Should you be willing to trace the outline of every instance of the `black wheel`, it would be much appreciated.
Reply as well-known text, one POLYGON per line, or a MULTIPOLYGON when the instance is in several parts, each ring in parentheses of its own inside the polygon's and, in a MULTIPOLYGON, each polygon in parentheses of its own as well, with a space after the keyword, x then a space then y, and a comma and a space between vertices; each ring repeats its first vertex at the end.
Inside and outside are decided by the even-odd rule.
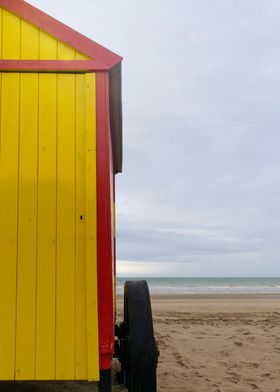
POLYGON ((156 392, 157 387, 156 376, 156 372, 158 357, 158 352, 156 342, 154 336, 153 324, 150 298, 148 286, 146 281, 128 281, 125 283, 124 300, 124 321, 121 327, 122 333, 122 338, 120 341, 121 362, 124 375, 124 382, 129 392, 156 392))
POLYGON ((98 384, 98 391, 101 392, 112 392, 111 372, 111 369, 107 369, 109 370, 101 370, 100 373, 100 380, 98 384))

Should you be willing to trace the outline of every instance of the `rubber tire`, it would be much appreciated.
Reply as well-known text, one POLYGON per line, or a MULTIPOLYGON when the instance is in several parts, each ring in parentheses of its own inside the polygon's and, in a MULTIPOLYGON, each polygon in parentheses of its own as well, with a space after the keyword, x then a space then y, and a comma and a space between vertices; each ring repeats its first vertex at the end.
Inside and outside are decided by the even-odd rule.
POLYGON ((150 296, 147 281, 128 281, 125 283, 124 298, 124 323, 125 327, 126 343, 128 362, 128 370, 125 371, 125 382, 129 392, 156 392, 157 388, 156 373, 158 354, 157 346, 154 336, 152 313, 151 307, 150 296))

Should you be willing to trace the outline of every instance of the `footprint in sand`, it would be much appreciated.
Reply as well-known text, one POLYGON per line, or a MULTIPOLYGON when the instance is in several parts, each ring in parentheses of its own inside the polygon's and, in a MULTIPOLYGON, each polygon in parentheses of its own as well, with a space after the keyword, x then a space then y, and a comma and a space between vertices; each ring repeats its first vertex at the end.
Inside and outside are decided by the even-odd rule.
POLYGON ((177 361, 177 362, 180 366, 186 368, 184 367, 188 367, 182 362, 184 361, 178 360, 177 361))
POLYGON ((166 348, 170 346, 166 343, 166 341, 160 338, 158 338, 158 341, 157 339, 160 348, 166 348))
POLYGON ((240 381, 239 375, 237 373, 233 372, 227 372, 227 373, 229 377, 227 377, 228 381, 229 381, 236 384, 240 381))
POLYGON ((249 384, 253 389, 254 390, 259 390, 260 388, 255 384, 251 384, 253 383, 249 384))
POLYGON ((189 368, 189 367, 185 362, 184 360, 178 352, 174 351, 173 350, 172 354, 174 358, 175 359, 177 364, 184 368, 189 368))
POLYGON ((243 362, 245 364, 251 367, 252 368, 258 369, 257 368, 261 365, 255 362, 247 362, 249 363, 243 362))

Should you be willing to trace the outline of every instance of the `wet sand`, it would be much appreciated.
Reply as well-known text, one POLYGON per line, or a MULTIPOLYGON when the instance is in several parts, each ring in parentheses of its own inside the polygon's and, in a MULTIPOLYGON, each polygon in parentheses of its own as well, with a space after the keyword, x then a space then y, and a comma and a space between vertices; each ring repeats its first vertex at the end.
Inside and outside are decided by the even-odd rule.
MULTIPOLYGON (((161 354, 158 367, 158 392, 248 392, 252 391, 275 392, 280 392, 280 295, 180 295, 174 296, 156 295, 152 299, 155 332, 161 354)), ((51 391, 80 392, 97 391, 97 387, 91 383, 74 383, 26 383, 6 386, 0 383, 0 391, 36 391, 47 392, 51 391)), ((118 383, 115 374, 113 392, 122 392, 126 390, 118 383)), ((121 318, 122 309, 121 298, 118 302, 119 314, 121 318)))

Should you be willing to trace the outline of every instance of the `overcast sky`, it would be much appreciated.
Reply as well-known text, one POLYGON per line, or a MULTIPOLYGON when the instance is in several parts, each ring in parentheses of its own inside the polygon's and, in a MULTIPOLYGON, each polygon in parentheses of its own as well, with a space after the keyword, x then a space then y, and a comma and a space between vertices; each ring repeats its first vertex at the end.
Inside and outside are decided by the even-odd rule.
POLYGON ((280 23, 280 0, 143 0, 139 1, 127 0, 29 0, 35 5, 103 45, 123 56, 124 171, 117 179, 118 255, 119 275, 198 276, 280 276, 280 23))

